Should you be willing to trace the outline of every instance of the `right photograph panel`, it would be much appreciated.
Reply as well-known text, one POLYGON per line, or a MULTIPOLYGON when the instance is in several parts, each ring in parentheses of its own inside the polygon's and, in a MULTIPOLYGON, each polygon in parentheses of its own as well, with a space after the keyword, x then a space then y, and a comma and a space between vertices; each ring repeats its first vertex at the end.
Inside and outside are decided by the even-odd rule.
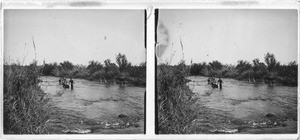
POLYGON ((298 14, 296 9, 156 9, 156 81, 156 134, 214 134, 218 133, 227 134, 293 134, 297 133, 297 121, 298 57, 298 14))

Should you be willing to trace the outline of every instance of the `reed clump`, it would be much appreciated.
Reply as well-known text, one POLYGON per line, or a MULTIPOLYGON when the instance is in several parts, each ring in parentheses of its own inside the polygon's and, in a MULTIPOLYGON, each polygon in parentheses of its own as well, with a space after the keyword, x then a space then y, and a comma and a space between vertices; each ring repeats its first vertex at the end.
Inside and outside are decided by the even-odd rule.
POLYGON ((171 66, 167 64, 162 64, 158 66, 157 71, 157 92, 158 98, 157 96, 158 118, 158 133, 163 134, 183 134, 192 133, 193 127, 192 122, 197 118, 196 103, 196 98, 194 98, 194 94, 189 88, 186 84, 189 81, 185 78, 189 75, 189 68, 185 65, 184 60, 175 66, 171 66))
POLYGON ((35 61, 33 63, 28 66, 21 66, 20 64, 16 64, 4 65, 4 92, 3 96, 4 102, 4 121, 3 119, 4 127, 4 134, 41 134, 47 133, 47 121, 49 118, 49 114, 45 106, 48 101, 44 99, 45 93, 40 89, 39 84, 42 80, 39 80, 39 71, 35 61))

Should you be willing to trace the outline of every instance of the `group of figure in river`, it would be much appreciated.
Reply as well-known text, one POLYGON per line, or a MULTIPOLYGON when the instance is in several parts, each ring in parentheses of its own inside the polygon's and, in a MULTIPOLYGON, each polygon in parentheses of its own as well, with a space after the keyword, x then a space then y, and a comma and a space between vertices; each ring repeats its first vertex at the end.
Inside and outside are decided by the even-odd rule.
POLYGON ((219 76, 219 79, 217 80, 213 77, 209 77, 207 80, 208 84, 211 84, 212 88, 218 88, 218 86, 221 90, 222 88, 222 84, 223 82, 219 76))
POLYGON ((59 80, 59 85, 62 85, 64 89, 65 88, 70 88, 71 85, 71 89, 73 89, 73 86, 75 83, 71 77, 68 83, 67 79, 64 77, 60 77, 59 80), (70 86, 69 85, 70 83, 70 86))

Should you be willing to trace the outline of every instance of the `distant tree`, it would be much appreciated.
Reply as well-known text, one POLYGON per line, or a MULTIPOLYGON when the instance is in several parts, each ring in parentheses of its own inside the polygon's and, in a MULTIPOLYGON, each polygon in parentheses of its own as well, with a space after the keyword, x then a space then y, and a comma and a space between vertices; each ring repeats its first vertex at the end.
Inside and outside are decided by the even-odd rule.
POLYGON ((95 72, 100 70, 103 69, 103 66, 100 62, 96 61, 92 61, 94 60, 90 61, 89 60, 89 65, 87 66, 87 70, 88 69, 90 74, 95 73, 95 72))
POLYGON ((48 76, 53 75, 53 72, 57 66, 57 63, 52 64, 50 63, 51 64, 44 63, 42 70, 42 74, 48 76))
POLYGON ((236 67, 238 74, 242 74, 241 73, 251 69, 252 68, 251 64, 247 61, 241 60, 239 60, 237 65, 236 66, 236 67))
POLYGON ((106 59, 105 61, 104 59, 104 69, 105 73, 108 73, 109 69, 111 65, 111 60, 110 59, 106 59))
POLYGON ((106 59, 104 62, 104 70, 105 74, 104 77, 108 79, 112 79, 119 75, 119 71, 118 67, 115 63, 111 63, 111 60, 110 59, 106 59))
POLYGON ((265 75, 266 75, 268 71, 267 70, 267 66, 257 58, 252 61, 253 63, 253 69, 252 67, 254 74, 254 78, 261 78, 265 75))
POLYGON ((63 61, 65 62, 60 63, 60 66, 65 70, 71 70, 75 67, 74 66, 71 62, 67 61, 63 61))
POLYGON ((104 60, 105 67, 107 67, 111 65, 111 60, 109 59, 105 59, 107 60, 104 60))
POLYGON ((274 54, 268 52, 265 56, 264 58, 265 60, 266 65, 267 63, 268 71, 271 72, 275 71, 277 65, 279 65, 279 64, 276 60, 274 54))
POLYGON ((290 69, 289 73, 289 76, 292 77, 296 78, 297 80, 298 74, 298 63, 297 65, 296 61, 292 61, 294 62, 290 62, 287 67, 288 67, 289 71, 290 69))
POLYGON ((205 75, 203 73, 204 69, 208 66, 207 65, 204 61, 203 63, 195 63, 191 65, 190 72, 191 75, 205 75))
POLYGON ((121 72, 125 72, 127 69, 131 64, 130 61, 129 63, 125 55, 120 53, 116 56, 116 62, 119 68, 120 73, 121 72))
POLYGON ((134 77, 146 78, 146 64, 144 61, 143 63, 139 63, 141 64, 137 66, 131 66, 131 64, 128 68, 128 72, 129 76, 134 77))
POLYGON ((221 70, 223 66, 219 61, 215 60, 214 61, 209 63, 209 65, 212 69, 217 70, 221 70))
POLYGON ((294 62, 291 62, 287 65, 281 65, 278 70, 278 74, 281 76, 290 77, 292 78, 293 77, 297 78, 298 76, 297 71, 298 73, 298 66, 296 62, 297 61, 292 61, 294 62))

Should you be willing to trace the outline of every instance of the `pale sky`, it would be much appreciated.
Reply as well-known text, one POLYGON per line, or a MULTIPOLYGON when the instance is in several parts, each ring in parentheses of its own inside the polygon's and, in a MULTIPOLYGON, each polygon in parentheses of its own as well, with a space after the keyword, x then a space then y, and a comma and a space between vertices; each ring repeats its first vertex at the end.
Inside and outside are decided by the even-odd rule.
POLYGON ((125 54, 128 60, 134 64, 138 64, 145 61, 144 28, 144 10, 105 10, 101 9, 97 10, 93 9, 87 10, 25 10, 16 9, 18 10, 9 9, 11 10, 4 10, 4 59, 7 63, 10 57, 10 62, 18 62, 22 63, 24 58, 25 58, 24 64, 28 64, 34 60, 34 50, 32 40, 32 35, 35 41, 38 64, 42 64, 44 59, 46 63, 59 62, 67 60, 75 64, 82 64, 86 65, 91 60, 102 62, 108 58, 113 62, 115 62, 115 57, 119 52, 125 54))
POLYGON ((216 60, 226 64, 236 64, 238 60, 245 60, 252 62, 253 59, 258 58, 262 61, 264 61, 264 55, 268 52, 273 53, 278 61, 280 61, 282 65, 292 61, 297 61, 298 57, 297 36, 297 10, 212 10, 194 10, 178 10, 159 10, 159 15, 158 40, 162 45, 161 49, 166 47, 166 49, 159 60, 162 62, 171 62, 171 64, 176 64, 183 58, 184 53, 184 59, 189 65, 191 61, 191 58, 194 63, 205 62, 209 62, 216 60), (180 39, 181 37, 184 48, 183 54, 180 44, 180 39), (171 60, 172 53, 174 55, 171 60))

